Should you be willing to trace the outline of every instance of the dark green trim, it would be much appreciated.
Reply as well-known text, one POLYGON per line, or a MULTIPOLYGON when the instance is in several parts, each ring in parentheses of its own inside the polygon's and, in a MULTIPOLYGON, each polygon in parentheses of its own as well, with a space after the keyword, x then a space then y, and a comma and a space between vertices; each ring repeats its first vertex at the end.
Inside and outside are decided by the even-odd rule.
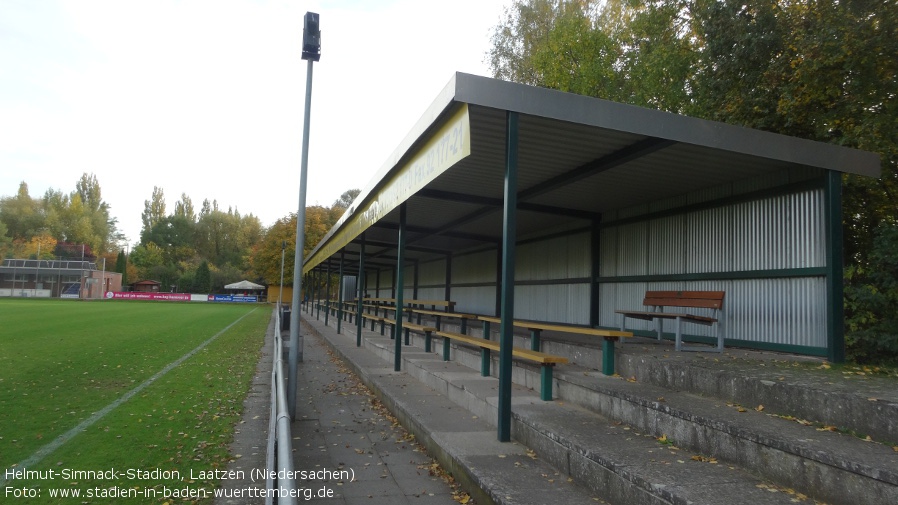
POLYGON ((395 338, 394 367, 394 371, 399 372, 401 370, 402 339, 404 300, 404 269, 403 264, 405 253, 405 247, 407 239, 407 204, 404 202, 399 205, 399 219, 400 223, 397 244, 397 265, 394 271, 393 296, 396 301, 395 318, 394 329, 393 333, 395 338))
POLYGON ((361 347, 361 343, 363 324, 362 320, 363 308, 363 304, 362 300, 366 286, 365 259, 365 232, 360 234, 359 272, 357 279, 357 309, 356 320, 357 330, 356 343, 357 347, 361 347))
MULTIPOLYGON (((761 350, 821 357, 826 357, 828 352, 828 348, 786 344, 781 344, 743 340, 739 339, 725 339, 725 347, 730 348, 730 347, 761 350)), ((682 339, 683 343, 698 343, 707 344, 716 347, 717 341, 716 337, 711 337, 687 334, 683 334, 682 339)), ((655 330, 632 330, 628 329, 628 331, 632 331, 635 336, 645 337, 653 339, 657 339, 657 334, 655 330)), ((675 340, 675 333, 671 332, 664 332, 662 336, 663 340, 668 340, 672 342, 675 340)), ((599 327, 612 330, 619 330, 619 327, 599 327)), ((627 345, 631 344, 631 341, 627 341, 627 345)), ((638 342, 634 342, 633 345, 638 345, 638 342)))
POLYGON ((825 188, 825 178, 820 177, 776 187, 722 198, 662 211, 652 212, 636 216, 605 222, 600 226, 604 229, 679 215, 700 211, 730 206, 736 204, 754 201, 773 196, 778 196, 825 188))
POLYGON ((451 300, 451 288, 452 266, 453 257, 452 253, 447 253, 445 260, 445 277, 444 296, 446 301, 451 300))
POLYGON ((325 316, 324 321, 326 327, 329 321, 330 309, 330 301, 331 275, 331 265, 328 261, 326 272, 325 305, 325 316))
POLYGON ((799 268, 775 270, 764 270, 696 273, 682 274, 636 275, 613 277, 600 277, 595 280, 599 283, 618 283, 651 282, 690 281, 723 280, 747 280, 756 279, 789 278, 822 277, 827 276, 827 269, 823 267, 811 267, 807 268, 799 268))
POLYGON ((597 279, 601 270, 601 264, 599 251, 601 250, 601 218, 598 218, 593 221, 590 236, 590 261, 591 265, 589 322, 591 327, 598 324, 600 319, 600 298, 601 286, 597 279))
POLYGON ((543 364, 541 367, 541 381, 540 396, 542 401, 552 401, 553 397, 553 374, 554 364, 543 364))
POLYGON ((344 272, 345 250, 341 250, 340 256, 339 271, 338 301, 337 310, 337 333, 341 334, 342 323, 344 315, 343 301, 344 297, 344 272))
POLYGON ((615 341, 604 337, 602 344, 602 373, 605 375, 610 376, 615 374, 615 341))
POLYGON ((517 188, 519 115, 515 112, 507 111, 504 196, 503 219, 503 235, 501 251, 501 309, 500 314, 501 320, 499 340, 499 377, 497 437, 500 442, 510 442, 511 437, 512 350, 514 343, 513 323, 514 317, 514 288, 517 209, 517 188))
POLYGON ((844 309, 844 273, 842 209, 841 192, 842 192, 841 173, 834 171, 828 171, 826 179, 825 197, 826 203, 826 223, 827 301, 827 333, 828 359, 834 363, 841 363, 845 361, 844 309))

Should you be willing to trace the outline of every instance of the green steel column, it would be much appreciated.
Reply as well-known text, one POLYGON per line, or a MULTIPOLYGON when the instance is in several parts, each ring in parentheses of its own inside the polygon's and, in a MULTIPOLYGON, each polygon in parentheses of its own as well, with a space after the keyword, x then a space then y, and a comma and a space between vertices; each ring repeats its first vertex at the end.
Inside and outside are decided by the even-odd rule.
MULTIPOLYGON (((481 366, 482 376, 486 377, 490 376, 491 356, 490 350, 486 348, 481 348, 481 366)), ((490 321, 483 321, 483 332, 482 337, 486 340, 490 339, 490 321)))
POLYGON ((590 293, 590 305, 589 314, 591 327, 596 327, 599 323, 600 301, 600 284, 596 281, 600 276, 600 254, 601 238, 600 227, 601 219, 597 218, 592 221, 591 240, 591 248, 590 252, 591 260, 590 293))
POLYGON ((541 351, 540 344, 541 330, 537 329, 530 329, 531 346, 531 350, 536 351, 541 351))
POLYGON ((315 316, 317 320, 320 320, 321 294, 321 288, 320 269, 316 268, 315 271, 315 298, 317 301, 315 304, 315 316))
POLYGON ((843 278, 843 250, 842 201, 841 197, 842 189, 841 173, 830 169, 826 176, 825 194, 826 206, 826 215, 827 307, 827 337, 828 359, 834 363, 841 363, 845 361, 843 278))
POLYGON ((506 158, 503 217, 501 309, 501 320, 499 342, 500 347, 499 358, 498 441, 508 443, 511 439, 511 388, 514 307, 514 283, 516 231, 517 181, 518 146, 518 113, 509 111, 506 114, 507 121, 506 140, 506 158))
POLYGON ((615 340, 605 337, 602 342, 602 368, 603 374, 610 376, 615 374, 615 340))
POLYGON ((414 268, 413 283, 413 300, 417 300, 419 296, 418 292, 419 278, 419 260, 414 260, 413 264, 414 268))
POLYGON ((329 320, 330 308, 331 276, 331 265, 329 259, 328 262, 326 273, 325 305, 325 325, 328 325, 329 320))
POLYGON ((356 343, 359 348, 361 345, 362 331, 363 325, 362 321, 363 307, 363 303, 362 299, 364 295, 365 281, 365 272, 364 268, 365 258, 365 235, 364 232, 360 235, 360 244, 359 271, 357 283, 357 311, 356 315, 357 337, 356 343))
POLYGON ((451 300, 451 288, 452 266, 452 254, 450 253, 446 255, 445 283, 444 294, 444 299, 448 301, 451 300))
POLYGON ((395 318, 394 331, 395 339, 394 370, 398 372, 401 368, 402 335, 403 319, 404 289, 404 271, 403 264, 405 252, 407 211, 406 203, 402 203, 399 208, 400 214, 400 220, 399 224, 397 262, 395 280, 395 318))
POLYGON ((337 334, 341 333, 342 322, 343 318, 343 302, 344 294, 343 281, 345 249, 342 249, 340 256, 340 264, 338 278, 339 278, 337 308, 337 334))

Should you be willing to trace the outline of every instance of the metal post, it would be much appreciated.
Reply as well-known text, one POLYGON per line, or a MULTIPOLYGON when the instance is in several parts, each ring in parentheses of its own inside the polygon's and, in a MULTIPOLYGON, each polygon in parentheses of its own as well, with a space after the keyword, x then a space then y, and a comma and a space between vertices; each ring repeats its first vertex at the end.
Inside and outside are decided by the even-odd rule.
POLYGON ((337 317, 337 334, 341 333, 342 324, 344 309, 343 310, 344 287, 344 281, 343 277, 344 269, 345 249, 342 249, 340 255, 340 262, 338 278, 339 286, 338 284, 337 317))
MULTIPOLYGON (((378 268, 376 271, 376 275, 375 282, 376 282, 374 298, 380 298, 380 292, 381 280, 380 278, 381 274, 381 270, 378 268)), ((375 312, 375 315, 377 315, 377 312, 375 312)))
POLYGON ((841 173, 830 169, 826 176, 825 190, 826 210, 826 248, 827 276, 826 280, 827 302, 827 339, 828 359, 834 363, 841 363, 845 361, 844 317, 843 250, 842 203, 841 198, 842 188, 841 173))
POLYGON ((362 322, 363 300, 365 285, 365 272, 364 268, 365 264, 365 236, 364 232, 360 236, 360 244, 359 271, 357 285, 357 312, 356 316, 357 336, 356 342, 358 347, 360 347, 361 343, 363 323, 362 322))
POLYGON ((419 261, 414 259, 414 264, 413 287, 413 300, 419 299, 418 289, 419 279, 419 261))
POLYGON ((518 113, 510 111, 506 113, 507 122, 506 141, 506 162, 503 217, 501 311, 499 363, 498 439, 501 442, 509 442, 511 438, 511 384, 514 307, 514 287, 516 228, 518 142, 518 113))
POLYGON ((451 300, 451 290, 452 268, 452 261, 453 257, 451 252, 446 255, 445 283, 444 293, 444 297, 447 301, 451 300))
POLYGON ((331 277, 331 267, 329 259, 328 261, 326 276, 325 304, 325 325, 328 325, 330 310, 330 301, 331 277))
POLYGON ((292 421, 295 419, 296 407, 297 377, 297 364, 302 361, 302 343, 299 331, 300 295, 302 288, 302 272, 304 260, 305 226, 305 210, 307 179, 309 139, 310 115, 313 71, 313 59, 308 59, 307 64, 307 72, 302 151, 299 197, 297 216, 296 235, 296 249, 294 257, 294 274, 292 307, 293 313, 297 315, 295 322, 291 321, 290 332, 289 373, 288 390, 289 413, 292 421))
POLYGON ((397 255, 395 301, 396 305, 395 310, 395 322, 394 326, 395 342, 394 365, 394 371, 401 371, 401 365, 402 336, 403 316, 404 290, 404 272, 403 263, 405 252, 405 244, 407 237, 406 227, 407 215, 406 203, 403 202, 400 206, 400 218, 398 238, 398 251, 397 255))
POLYGON ((591 249, 590 253, 591 257, 590 296, 590 320, 590 326, 595 328, 599 323, 600 285, 597 280, 600 276, 600 269, 601 265, 600 260, 601 234, 600 225, 601 219, 597 217, 592 221, 591 238, 591 249))
POLYGON ((320 319, 320 312, 322 295, 321 292, 323 284, 321 277, 322 271, 320 268, 316 268, 315 271, 314 283, 315 287, 315 296, 317 301, 315 304, 316 312, 315 310, 316 319, 320 319))

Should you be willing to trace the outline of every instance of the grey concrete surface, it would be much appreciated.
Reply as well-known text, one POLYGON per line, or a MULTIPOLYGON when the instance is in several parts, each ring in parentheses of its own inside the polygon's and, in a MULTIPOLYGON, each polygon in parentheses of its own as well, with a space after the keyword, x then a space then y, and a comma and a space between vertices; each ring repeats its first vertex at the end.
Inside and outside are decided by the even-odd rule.
MULTIPOLYGON (((669 343, 640 338, 618 350, 617 363, 622 376, 608 377, 598 372, 601 354, 595 341, 545 338, 544 350, 569 356, 573 363, 558 367, 555 376, 556 401, 543 403, 538 396, 538 369, 516 362, 513 375, 513 443, 497 442, 497 378, 480 376, 478 352, 453 345, 451 362, 444 362, 438 353, 423 353, 423 338, 414 337, 403 349, 402 372, 393 371, 394 340, 365 329, 362 347, 356 347, 355 326, 344 324, 343 334, 336 333, 334 316, 329 325, 303 312, 304 361, 298 405, 310 407, 294 424, 298 469, 326 467, 355 469, 357 481, 334 483, 334 500, 344 503, 456 502, 450 494, 433 492, 440 480, 423 471, 428 464, 424 449, 480 504, 603 503, 626 504, 727 503, 752 505, 788 503, 898 504, 898 454, 893 437, 898 395, 894 380, 828 371, 821 360, 775 353, 727 349, 724 354, 674 353, 669 343), (389 427, 375 423, 374 404, 382 405, 389 427), (871 442, 843 433, 849 429, 872 434, 871 442), (838 431, 826 421, 839 421, 838 431)), ((252 441, 242 451, 254 456, 252 441)))

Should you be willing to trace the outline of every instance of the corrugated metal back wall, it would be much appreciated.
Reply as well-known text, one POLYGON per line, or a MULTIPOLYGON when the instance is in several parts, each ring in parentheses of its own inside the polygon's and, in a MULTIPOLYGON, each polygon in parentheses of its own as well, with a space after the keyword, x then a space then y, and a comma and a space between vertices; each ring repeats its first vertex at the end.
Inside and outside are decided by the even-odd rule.
MULTIPOLYGON (((727 338, 756 342, 817 347, 826 347, 826 286, 824 276, 813 276, 777 278, 777 271, 825 266, 824 195, 822 188, 781 195, 673 216, 605 228, 602 233, 600 276, 605 279, 622 276, 685 275, 689 274, 759 272, 760 279, 698 280, 682 280, 670 282, 606 282, 600 288, 600 325, 619 326, 619 317, 614 314, 615 309, 640 307, 645 290, 722 290, 726 292, 723 320, 727 338)), ((689 333, 710 336, 711 328, 690 325, 689 333)), ((646 330, 654 328, 648 322, 628 321, 628 327, 646 330)))
MULTIPOLYGON (((599 326, 618 327, 621 322, 614 309, 640 308, 645 290, 722 290, 726 292, 722 323, 727 338, 753 342, 816 347, 826 347, 826 279, 820 275, 778 277, 781 270, 825 267, 824 189, 809 189, 789 194, 779 194, 677 214, 677 209, 687 205, 772 188, 783 183, 806 179, 815 174, 776 174, 723 188, 704 190, 644 206, 606 214, 601 234, 599 306, 599 326), (722 280, 613 280, 617 277, 683 276, 718 273, 722 280), (672 215, 638 221, 638 216, 671 210, 672 215), (745 272, 758 272, 759 279, 738 279, 745 272), (627 221, 614 226, 615 219, 627 221)), ((516 258, 515 318, 578 324, 589 324, 591 263, 590 233, 584 231, 541 241, 529 241, 518 246, 516 258)), ((495 313, 497 265, 496 250, 455 255, 452 259, 451 295, 459 312, 490 314, 495 313)), ((419 264, 418 299, 443 299, 445 292, 446 259, 419 264)), ((381 271, 379 291, 374 289, 376 273, 367 271, 369 291, 372 296, 390 297, 391 270, 381 271)), ((412 298, 414 267, 408 266, 405 273, 405 299, 412 298)), ((688 334, 713 336, 713 328, 688 324, 688 334)), ((653 323, 628 320, 628 328, 653 331, 653 323)))

